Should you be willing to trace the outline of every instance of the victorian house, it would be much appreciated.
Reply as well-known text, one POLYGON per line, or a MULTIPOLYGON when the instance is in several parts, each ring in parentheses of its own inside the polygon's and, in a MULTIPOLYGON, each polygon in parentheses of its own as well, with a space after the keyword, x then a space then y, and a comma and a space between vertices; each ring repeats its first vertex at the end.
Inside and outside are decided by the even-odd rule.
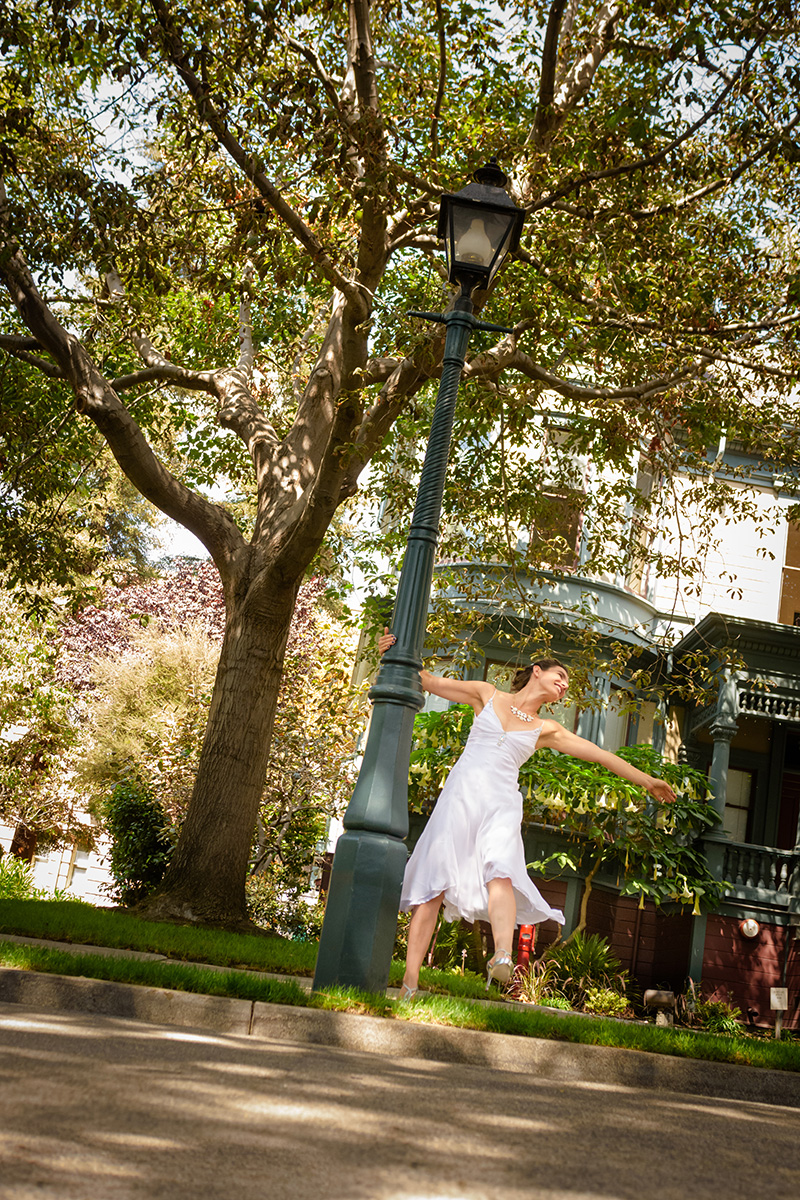
MULTIPOLYGON (((597 578, 584 569, 585 522, 591 511, 591 470, 584 471, 585 495, 576 507, 572 485, 561 508, 564 540, 573 556, 557 574, 539 571, 529 580, 531 599, 548 612, 553 651, 569 663, 571 621, 590 621, 602 636, 593 690, 601 703, 582 712, 571 708, 556 715, 569 727, 608 749, 645 742, 675 761, 685 761, 707 773, 720 822, 702 843, 709 868, 727 885, 720 908, 695 915, 620 896, 618 880, 596 877, 589 902, 587 931, 604 935, 641 988, 666 987, 685 994, 690 979, 703 996, 729 1001, 755 1026, 773 1024, 776 1006, 788 1000, 782 1022, 790 1028, 800 1026, 800 526, 788 520, 792 499, 781 478, 737 446, 723 444, 708 455, 716 473, 730 472, 731 487, 748 487, 751 516, 726 524, 726 515, 695 521, 688 546, 684 529, 641 530, 641 538, 681 541, 681 553, 692 555, 697 570, 688 592, 673 572, 662 575, 634 554, 619 574, 597 578), (673 699, 665 691, 656 705, 644 693, 634 714, 615 703, 614 682, 603 670, 603 645, 622 640, 635 650, 638 665, 659 662, 674 686, 673 699), (685 699, 695 675, 704 701, 695 705, 685 699)), ((448 563, 453 605, 479 593, 483 578, 487 598, 497 594, 498 563, 448 563)), ((565 911, 567 932, 577 924, 583 889, 583 878, 566 872, 536 882, 550 902, 565 911)), ((472 676, 492 679, 509 657, 494 634, 504 617, 499 613, 475 637, 481 656, 472 676)), ((552 846, 553 831, 532 825, 525 830, 530 861, 552 846)), ((635 487, 645 493, 657 485, 643 456, 632 456, 635 487)), ((555 936, 555 927, 542 926, 540 942, 555 936)), ((635 505, 622 518, 636 521, 635 505)), ((554 512, 559 512, 557 490, 553 489, 554 512)))

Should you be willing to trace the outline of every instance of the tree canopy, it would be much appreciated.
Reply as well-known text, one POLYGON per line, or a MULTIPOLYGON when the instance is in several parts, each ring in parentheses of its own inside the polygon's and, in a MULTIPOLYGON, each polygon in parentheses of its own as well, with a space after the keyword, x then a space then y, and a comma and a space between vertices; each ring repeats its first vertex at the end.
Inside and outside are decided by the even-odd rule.
MULTIPOLYGON (((105 444, 134 489, 201 539, 220 570, 227 607, 226 635, 194 799, 165 885, 164 911, 223 920, 243 913, 246 861, 265 769, 291 612, 303 574, 318 553, 337 509, 352 503, 366 466, 383 522, 399 543, 442 352, 442 333, 406 321, 404 311, 449 303, 433 227, 441 191, 454 190, 493 153, 510 173, 513 194, 529 215, 520 251, 502 275, 497 296, 476 296, 486 315, 515 326, 499 340, 474 339, 449 486, 446 554, 489 559, 516 549, 516 531, 540 524, 548 476, 532 469, 530 450, 549 408, 571 415, 570 444, 617 471, 597 509, 588 569, 601 570, 627 553, 608 523, 631 492, 630 449, 639 447, 666 480, 688 464, 703 464, 698 486, 713 482, 718 510, 732 497, 707 469, 707 448, 723 435, 756 444, 766 458, 792 451, 800 277, 794 225, 798 196, 798 19, 787 0, 687 0, 642 4, 575 0, 409 3, 386 0, 222 0, 211 8, 198 0, 20 0, 2 20, 0 271, 8 295, 0 316, 5 430, 36 420, 36 462, 77 478, 94 446, 105 444), (211 483, 227 490, 224 504, 207 498, 211 483)), ((28 471, 24 443, 10 433, 2 450, 15 475, 5 501, 15 529, 40 503, 41 477, 28 471)), ((558 548, 545 536, 541 560, 552 564, 558 548)))

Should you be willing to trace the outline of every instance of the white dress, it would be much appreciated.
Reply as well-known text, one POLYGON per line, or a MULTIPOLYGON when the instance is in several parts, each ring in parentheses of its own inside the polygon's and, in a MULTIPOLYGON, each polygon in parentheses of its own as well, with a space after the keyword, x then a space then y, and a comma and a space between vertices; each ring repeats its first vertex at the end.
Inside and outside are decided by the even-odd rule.
POLYGON ((488 920, 487 882, 495 878, 511 878, 517 905, 517 924, 535 924, 549 919, 564 924, 564 914, 550 907, 528 877, 521 834, 522 802, 518 778, 521 765, 534 753, 540 729, 504 731, 491 698, 474 720, 466 746, 448 776, 432 814, 406 866, 400 908, 405 912, 444 893, 444 919, 488 920))

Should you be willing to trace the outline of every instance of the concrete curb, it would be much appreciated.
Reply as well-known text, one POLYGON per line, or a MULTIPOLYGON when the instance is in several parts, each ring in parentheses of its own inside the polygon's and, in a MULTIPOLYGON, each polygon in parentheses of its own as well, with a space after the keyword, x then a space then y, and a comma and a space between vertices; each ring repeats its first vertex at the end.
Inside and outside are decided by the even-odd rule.
POLYGON ((392 1057, 413 1058, 528 1074, 539 1079, 560 1082, 581 1082, 686 1093, 708 1097, 800 1108, 800 1074, 663 1056, 628 1050, 559 1042, 249 1001, 6 968, 0 968, 0 1002, 66 1012, 85 1012, 106 1016, 305 1045, 322 1045, 392 1057))

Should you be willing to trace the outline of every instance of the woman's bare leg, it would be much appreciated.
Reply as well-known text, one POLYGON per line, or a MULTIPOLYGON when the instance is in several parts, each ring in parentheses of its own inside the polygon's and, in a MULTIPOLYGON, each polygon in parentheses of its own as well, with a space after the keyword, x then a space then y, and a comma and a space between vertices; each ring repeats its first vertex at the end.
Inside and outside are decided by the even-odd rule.
POLYGON ((444 893, 415 908, 408 929, 408 939, 406 965, 403 983, 410 988, 417 988, 420 968, 432 937, 444 893))
POLYGON ((495 878, 487 882, 488 897, 488 912, 494 940, 495 951, 504 950, 511 953, 516 922, 516 902, 510 878, 495 878))

